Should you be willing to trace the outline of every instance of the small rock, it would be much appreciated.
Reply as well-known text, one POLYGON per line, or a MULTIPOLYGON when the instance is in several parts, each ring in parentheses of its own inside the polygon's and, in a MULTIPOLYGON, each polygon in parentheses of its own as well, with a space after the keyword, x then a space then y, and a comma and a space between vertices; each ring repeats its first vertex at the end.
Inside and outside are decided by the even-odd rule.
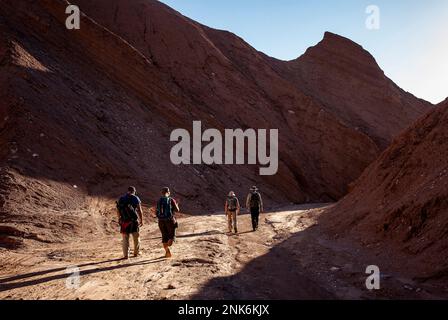
POLYGON ((77 185, 73 185, 73 188, 77 189, 79 187, 77 185))
POLYGON ((403 287, 408 290, 411 291, 415 290, 410 286, 408 285, 404 285, 403 287))
POLYGON ((340 268, 338 267, 333 267, 330 269, 332 272, 336 272, 340 270, 340 268))
POLYGON ((170 284, 169 286, 168 284, 167 290, 173 290, 177 288, 173 285, 171 284, 170 284))
POLYGON ((38 155, 40 154, 34 153, 33 152, 32 157, 36 158, 40 156, 38 155))

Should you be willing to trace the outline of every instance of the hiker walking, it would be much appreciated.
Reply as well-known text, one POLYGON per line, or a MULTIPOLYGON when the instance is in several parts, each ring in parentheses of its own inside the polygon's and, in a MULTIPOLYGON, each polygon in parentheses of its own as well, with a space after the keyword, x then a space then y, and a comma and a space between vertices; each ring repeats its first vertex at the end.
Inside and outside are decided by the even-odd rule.
POLYGON ((237 228, 237 215, 239 214, 240 210, 240 206, 238 198, 236 196, 235 192, 231 191, 230 191, 226 200, 225 205, 225 212, 227 216, 228 222, 228 229, 230 234, 232 231, 232 226, 235 233, 238 233, 237 228))
POLYGON ((179 207, 177 203, 170 195, 170 191, 168 187, 162 188, 162 196, 157 203, 157 207, 156 212, 158 220, 158 224, 162 235, 162 240, 163 246, 165 250, 165 257, 168 258, 172 256, 169 247, 172 246, 175 239, 175 233, 177 226, 177 222, 175 218, 175 213, 180 211, 179 207))
POLYGON ((133 238, 134 248, 133 254, 135 258, 139 255, 140 247, 139 227, 143 226, 143 212, 141 206, 141 201, 136 194, 136 188, 131 186, 128 189, 127 193, 121 197, 117 202, 117 210, 120 227, 120 231, 122 235, 122 239, 123 259, 129 259, 129 250, 130 234, 133 238))
POLYGON ((262 199, 257 187, 253 186, 250 190, 250 192, 247 197, 246 202, 246 207, 250 213, 252 222, 253 231, 256 231, 258 229, 259 215, 259 214, 263 212, 263 204, 262 199))

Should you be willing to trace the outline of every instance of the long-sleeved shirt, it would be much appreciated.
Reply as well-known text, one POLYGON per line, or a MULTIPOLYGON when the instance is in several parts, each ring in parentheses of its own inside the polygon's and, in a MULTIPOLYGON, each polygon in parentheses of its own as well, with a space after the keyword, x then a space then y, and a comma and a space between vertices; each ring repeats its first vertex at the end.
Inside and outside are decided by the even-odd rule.
POLYGON ((259 192, 252 192, 248 194, 246 201, 246 208, 250 208, 250 202, 252 195, 252 194, 257 193, 258 193, 258 194, 260 201, 260 211, 263 211, 263 203, 261 195, 259 192))

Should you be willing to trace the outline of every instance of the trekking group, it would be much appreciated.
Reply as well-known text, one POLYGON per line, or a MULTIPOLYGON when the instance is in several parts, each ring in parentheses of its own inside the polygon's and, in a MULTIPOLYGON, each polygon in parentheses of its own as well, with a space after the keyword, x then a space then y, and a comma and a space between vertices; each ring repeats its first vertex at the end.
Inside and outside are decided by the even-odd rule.
MULTIPOLYGON (((136 187, 130 186, 126 194, 119 198, 117 202, 117 211, 122 239, 123 258, 128 260, 130 252, 130 239, 132 236, 134 247, 133 256, 138 257, 140 253, 140 229, 143 225, 143 212, 140 199, 137 195, 136 187)), ((172 256, 170 249, 175 240, 178 225, 175 214, 180 211, 178 202, 171 196, 170 188, 166 187, 161 190, 161 196, 157 202, 156 209, 156 216, 158 220, 158 224, 162 237, 162 242, 166 259, 172 256)), ((257 187, 253 185, 246 199, 246 207, 251 216, 252 228, 254 232, 258 229, 259 216, 263 211, 263 201, 257 187)), ((241 207, 238 199, 234 191, 230 191, 225 202, 225 213, 227 217, 229 233, 238 233, 237 218, 241 211, 241 207)))

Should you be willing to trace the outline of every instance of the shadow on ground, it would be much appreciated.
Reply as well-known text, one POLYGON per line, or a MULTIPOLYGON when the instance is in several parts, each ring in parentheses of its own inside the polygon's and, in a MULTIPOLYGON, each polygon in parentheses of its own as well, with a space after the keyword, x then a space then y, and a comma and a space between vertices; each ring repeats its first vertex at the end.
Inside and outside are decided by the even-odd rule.
POLYGON ((237 274, 227 277, 215 278, 209 281, 192 299, 223 299, 227 300, 240 299, 245 299, 249 300, 256 299, 293 300, 335 299, 336 295, 332 293, 311 278, 307 271, 296 265, 291 264, 291 259, 292 251, 284 243, 275 247, 267 254, 251 261, 237 274))
MULTIPOLYGON (((300 247, 300 243, 304 243, 316 237, 315 228, 308 228, 303 231, 293 235, 282 242, 276 245, 266 254, 254 259, 247 263, 241 271, 233 275, 226 277, 213 278, 201 288, 199 292, 192 297, 192 299, 204 300, 205 299, 223 299, 227 300, 240 299, 261 299, 290 300, 337 299, 336 295, 332 292, 328 290, 328 286, 323 285, 295 261, 303 248, 300 247)), ((326 205, 307 205, 299 208, 299 210, 304 210, 323 207, 326 205)), ((319 259, 317 252, 315 257, 313 252, 306 252, 307 260, 315 258, 319 259)), ((298 210, 297 205, 293 209, 298 210)))
MULTIPOLYGON (((67 267, 63 267, 59 268, 56 268, 35 272, 28 273, 0 279, 0 292, 36 285, 56 280, 67 279, 67 272, 66 274, 67 267), (16 281, 35 277, 39 277, 34 279, 23 281, 16 281), (57 274, 50 275, 50 274, 55 273, 57 274)), ((154 259, 139 261, 132 263, 122 259, 116 259, 93 263, 89 263, 77 266, 80 270, 80 276, 120 269, 128 268, 134 266, 145 265, 162 262, 166 259, 163 257, 154 259), (123 264, 118 264, 86 270, 81 269, 88 266, 95 266, 115 262, 119 263, 122 260, 123 264)))

